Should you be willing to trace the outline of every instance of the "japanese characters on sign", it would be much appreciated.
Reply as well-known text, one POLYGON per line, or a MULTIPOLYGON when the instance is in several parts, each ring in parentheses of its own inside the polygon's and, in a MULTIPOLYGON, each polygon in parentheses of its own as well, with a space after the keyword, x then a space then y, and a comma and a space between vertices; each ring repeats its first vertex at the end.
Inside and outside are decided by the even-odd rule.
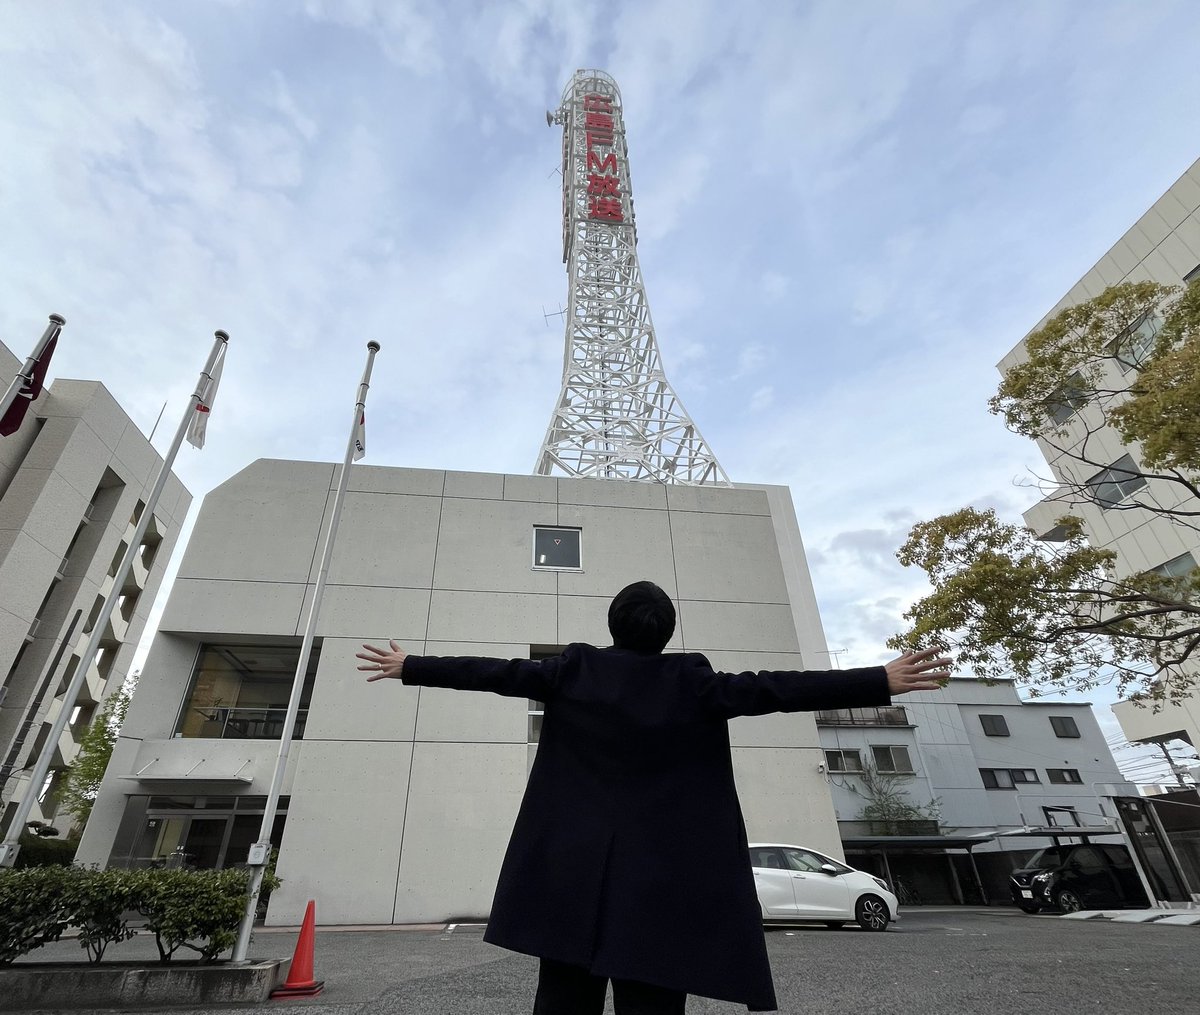
POLYGON ((588 218, 623 223, 623 214, 617 152, 614 143, 614 120, 611 97, 592 93, 583 97, 588 207, 588 218), (606 154, 596 149, 608 149, 606 154))

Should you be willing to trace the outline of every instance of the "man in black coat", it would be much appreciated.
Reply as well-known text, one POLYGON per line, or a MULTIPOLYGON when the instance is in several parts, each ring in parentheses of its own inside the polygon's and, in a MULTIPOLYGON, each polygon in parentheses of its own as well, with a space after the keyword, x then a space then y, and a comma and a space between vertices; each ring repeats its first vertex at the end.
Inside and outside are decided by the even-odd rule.
POLYGON ((498 946, 542 958, 534 1015, 588 1015, 601 1013, 609 978, 618 1015, 683 1013, 687 993, 741 1003, 755 1011, 775 1010, 776 1004, 742 815, 735 786, 726 720, 738 716, 887 705, 895 694, 939 688, 951 662, 933 650, 905 655, 885 666, 836 671, 717 673, 700 653, 662 653, 675 628, 675 608, 666 594, 651 582, 638 582, 619 592, 608 609, 612 648, 572 644, 558 657, 536 661, 407 655, 394 640, 388 649, 367 645, 358 656, 371 681, 397 677, 407 684, 492 692, 546 703, 538 750, 499 878, 485 939, 498 946))

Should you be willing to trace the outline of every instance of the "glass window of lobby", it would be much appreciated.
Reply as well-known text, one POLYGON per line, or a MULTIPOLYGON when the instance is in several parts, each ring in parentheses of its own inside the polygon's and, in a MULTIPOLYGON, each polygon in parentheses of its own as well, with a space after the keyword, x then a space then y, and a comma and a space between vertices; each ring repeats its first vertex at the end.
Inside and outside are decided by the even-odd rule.
MULTIPOLYGON (((184 702, 176 729, 177 736, 220 739, 280 739, 301 647, 298 639, 288 643, 268 645, 206 644, 200 646, 190 691, 184 702)), ((294 737, 302 739, 320 653, 320 644, 314 644, 306 670, 294 737)))

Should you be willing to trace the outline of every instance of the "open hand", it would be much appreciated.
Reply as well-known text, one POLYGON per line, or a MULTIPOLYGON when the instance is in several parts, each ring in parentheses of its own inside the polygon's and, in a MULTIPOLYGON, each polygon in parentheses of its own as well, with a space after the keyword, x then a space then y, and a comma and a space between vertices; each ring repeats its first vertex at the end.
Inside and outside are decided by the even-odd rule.
POLYGON ((940 689, 950 677, 951 659, 940 655, 946 651, 945 647, 938 646, 921 651, 907 653, 885 665, 889 693, 894 696, 914 691, 940 689))
POLYGON ((367 644, 363 645, 365 652, 356 653, 356 657, 365 663, 358 666, 358 670, 371 672, 373 674, 367 678, 369 682, 387 678, 400 679, 402 673, 404 661, 407 655, 395 640, 390 640, 390 650, 367 644))

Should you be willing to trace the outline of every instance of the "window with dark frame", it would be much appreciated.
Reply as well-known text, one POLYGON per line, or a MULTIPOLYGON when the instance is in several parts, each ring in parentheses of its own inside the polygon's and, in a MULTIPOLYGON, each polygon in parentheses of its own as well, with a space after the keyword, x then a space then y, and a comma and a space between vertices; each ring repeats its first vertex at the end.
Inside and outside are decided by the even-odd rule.
POLYGON ((1011 790, 1016 788, 1008 769, 978 769, 986 789, 1000 789, 1011 790))
POLYGON ((1049 719, 1055 734, 1059 738, 1080 738, 1081 734, 1074 718, 1070 716, 1050 716, 1049 719))
POLYGON ((1092 497, 1101 507, 1108 508, 1115 507, 1148 484, 1130 455, 1125 454, 1110 466, 1089 478, 1084 484, 1092 497))
POLYGON ((1061 785, 1074 784, 1082 784, 1083 780, 1078 770, 1072 769, 1046 769, 1049 783, 1061 785))
POLYGON ((1188 576, 1196 569, 1197 565, 1195 558, 1191 552, 1185 552, 1151 569, 1151 572, 1169 578, 1180 578, 1188 576))
POLYGON ((1066 380, 1063 386, 1050 396, 1047 403, 1048 414, 1055 424, 1061 426, 1087 402, 1087 390, 1084 379, 1080 373, 1074 371, 1066 380))
POLYGON ((987 736, 1004 737, 1010 736, 1010 734, 1005 717, 1001 715, 989 714, 980 714, 979 717, 983 731, 987 736))
POLYGON ((1047 825, 1059 827, 1080 827, 1082 823, 1075 808, 1064 806, 1043 806, 1043 811, 1047 825))
POLYGON ((1153 350, 1163 322, 1155 313, 1151 312, 1144 315, 1136 322, 1125 330, 1110 344, 1109 349, 1124 373, 1140 370, 1153 350))
POLYGON ((1015 784, 1030 784, 1041 783, 1035 769, 1010 769, 1009 773, 1012 780, 1015 784))
POLYGON ((853 773, 861 772, 863 769, 860 750, 825 750, 826 764, 830 772, 853 773))
POLYGON ((551 570, 582 570, 581 529, 577 528, 545 527, 535 525, 533 544, 533 568, 551 570))
POLYGON ((913 774, 913 769, 907 747, 899 745, 872 745, 871 749, 876 771, 882 774, 913 774))

